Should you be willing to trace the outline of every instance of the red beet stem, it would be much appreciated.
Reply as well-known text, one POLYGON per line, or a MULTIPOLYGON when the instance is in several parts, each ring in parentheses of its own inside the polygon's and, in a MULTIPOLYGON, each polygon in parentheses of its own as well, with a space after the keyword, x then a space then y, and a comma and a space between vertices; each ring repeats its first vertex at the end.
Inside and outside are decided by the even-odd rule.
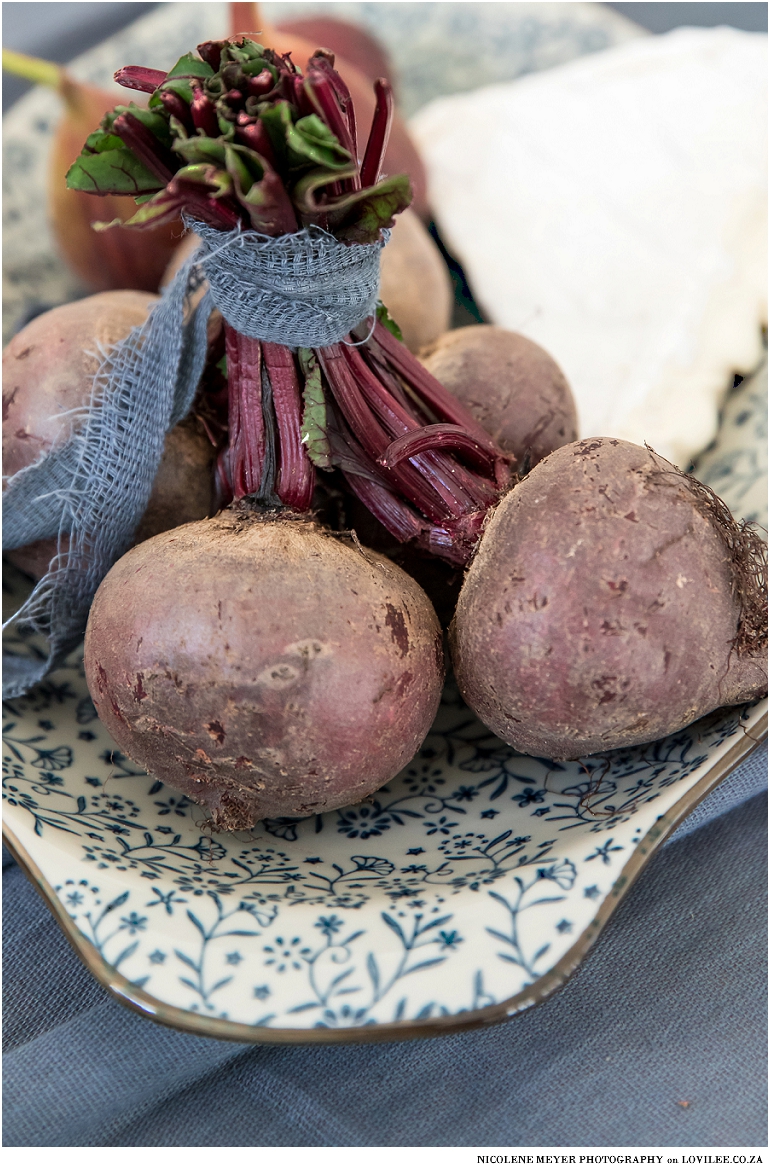
POLYGON ((240 334, 226 323, 225 330, 229 400, 229 477, 235 498, 258 492, 261 483, 265 452, 265 438, 262 405, 261 362, 261 346, 259 341, 240 334))
POLYGON ((176 118, 189 133, 195 129, 190 113, 190 108, 180 97, 169 90, 161 91, 159 96, 161 102, 170 115, 176 118))
POLYGON ((310 508, 315 480, 314 470, 301 439, 301 423, 302 405, 301 392, 295 364, 291 351, 285 346, 273 343, 262 342, 263 360, 270 379, 274 409, 279 439, 279 472, 276 492, 282 502, 298 511, 305 511, 310 508))
POLYGON ((235 206, 230 201, 212 198, 201 185, 180 181, 176 177, 168 184, 167 191, 178 200, 178 211, 184 209, 192 214, 194 218, 201 220, 215 228, 230 230, 241 225, 242 220, 235 206))
POLYGON ((292 76, 293 92, 290 100, 297 109, 301 118, 315 112, 313 105, 304 87, 304 77, 300 74, 296 74, 292 76))
POLYGON ((397 540, 404 543, 417 540, 427 527, 425 523, 412 508, 403 502, 387 489, 364 477, 345 472, 345 478, 353 492, 372 514, 397 540))
POLYGON ((211 67, 214 72, 218 72, 221 61, 221 52, 225 42, 223 41, 207 41, 197 45, 197 51, 201 58, 211 67))
POLYGON ((244 104, 244 99, 239 89, 233 89, 223 94, 223 99, 232 110, 239 110, 244 104))
MULTIPOLYGON (((401 381, 389 366, 387 358, 372 339, 365 346, 360 348, 360 352, 377 380, 415 421, 412 426, 416 428, 433 423, 444 423, 437 420, 410 385, 401 381)), ((496 454, 493 461, 490 457, 495 473, 494 484, 454 461, 451 466, 451 473, 456 483, 460 485, 477 505, 485 504, 491 505, 498 499, 500 489, 508 487, 510 479, 509 467, 506 458, 499 456, 493 445, 491 451, 496 454), (498 478, 498 462, 501 466, 498 478)))
POLYGON ((391 468, 404 459, 410 459, 422 452, 438 449, 448 449, 461 453, 484 472, 494 473, 495 461, 465 430, 457 425, 440 423, 428 425, 410 432, 393 441, 378 462, 386 468, 391 468))
MULTIPOLYGON (((355 437, 371 460, 375 462, 386 449, 391 439, 374 416, 365 400, 343 352, 347 349, 339 343, 316 350, 325 377, 343 416, 355 437)), ((389 481, 430 520, 439 525, 451 515, 450 511, 433 486, 410 465, 403 465, 385 473, 389 481)))
POLYGON ((242 111, 238 115, 236 121, 236 139, 256 152, 274 168, 276 168, 276 161, 273 147, 263 123, 255 117, 249 115, 242 111))
POLYGON ((248 86, 249 94, 257 97, 261 97, 271 92, 275 87, 275 83, 271 71, 266 68, 256 76, 249 79, 248 86))
POLYGON ((409 408, 390 393, 364 361, 357 348, 346 347, 344 353, 346 359, 366 401, 393 438, 411 429, 420 427, 422 423, 409 408))
POLYGON ((171 152, 165 148, 134 114, 127 112, 116 117, 114 124, 114 130, 145 166, 166 185, 171 181, 176 171, 177 163, 171 152))
MULTIPOLYGON (((356 381, 369 405, 390 432, 391 439, 421 428, 422 421, 393 398, 377 380, 356 349, 347 346, 345 356, 356 381)), ((421 473, 442 499, 450 515, 457 517, 482 503, 473 492, 466 489, 451 462, 441 455, 417 455, 411 460, 414 467, 421 473)), ((385 450, 383 447, 377 455, 378 461, 385 450)))
POLYGON ((333 92, 346 124, 349 142, 343 145, 349 146, 353 159, 357 159, 357 132, 354 106, 350 92, 343 78, 334 68, 334 57, 323 51, 317 51, 308 63, 308 72, 313 71, 322 75, 328 82, 333 92))
POLYGON ((330 456, 330 465, 338 467, 344 472, 367 478, 384 488, 388 488, 387 474, 374 463, 351 433, 332 396, 328 395, 326 399, 326 427, 330 456))
POLYGON ((193 87, 193 97, 190 107, 193 123, 196 129, 202 129, 205 135, 216 138, 220 132, 214 104, 199 85, 198 87, 193 87))
POLYGON ((114 81, 125 88, 147 93, 152 93, 165 81, 167 74, 161 71, 139 66, 126 66, 114 73, 114 81))
MULTIPOLYGON (((309 71, 304 82, 304 90, 313 107, 322 120, 337 138, 340 143, 350 154, 352 161, 356 161, 355 137, 351 136, 350 125, 340 108, 333 86, 329 78, 317 68, 309 71)), ((340 194, 359 190, 361 186, 360 178, 358 174, 353 177, 339 181, 340 194)))
POLYGON ((420 421, 420 425, 435 422, 435 417, 428 415, 424 406, 408 395, 402 383, 388 365, 384 355, 380 351, 376 356, 370 340, 366 345, 358 348, 362 353, 365 360, 377 380, 402 407, 411 413, 420 421))
POLYGON ((465 565, 470 559, 481 535, 487 514, 487 510, 479 510, 441 526, 434 526, 418 540, 418 544, 429 552, 457 565, 465 565))
POLYGON ((344 416, 354 435, 372 458, 376 460, 388 445, 390 439, 377 420, 362 396, 360 388, 350 373, 342 344, 320 347, 316 352, 323 371, 344 416))
POLYGON ((233 500, 232 479, 230 469, 230 452, 228 447, 219 453, 215 466, 214 475, 214 494, 217 508, 223 508, 233 500))
POLYGON ((361 169, 361 186, 365 188, 375 185, 379 178, 388 143, 394 110, 394 102, 391 87, 385 79, 377 79, 374 84, 376 107, 361 169))
POLYGON ((427 406, 446 421, 463 427, 483 448, 498 457, 508 459, 496 447, 489 436, 473 417, 411 354, 381 323, 376 322, 373 337, 380 346, 395 369, 415 390, 424 400, 427 406))

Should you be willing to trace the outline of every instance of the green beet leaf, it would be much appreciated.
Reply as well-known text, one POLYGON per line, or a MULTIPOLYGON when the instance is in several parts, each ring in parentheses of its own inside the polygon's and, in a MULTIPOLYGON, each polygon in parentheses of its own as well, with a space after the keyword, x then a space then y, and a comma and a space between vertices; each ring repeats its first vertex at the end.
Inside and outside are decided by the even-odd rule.
POLYGON ((264 178, 265 169, 257 153, 241 145, 234 145, 226 144, 225 149, 225 163, 228 171, 235 182, 239 194, 248 193, 254 183, 258 183, 264 178))
POLYGON ((176 218, 179 213, 182 202, 179 196, 170 193, 164 189, 140 207, 138 211, 125 223, 124 227, 134 228, 153 227, 170 222, 176 218))
POLYGON ((401 329, 391 317, 386 307, 382 302, 378 302, 376 310, 377 321, 385 327, 398 341, 403 342, 403 335, 401 329))
POLYGON ((277 172, 266 168, 264 177, 261 181, 253 183, 249 190, 239 189, 236 181, 236 191, 239 201, 248 211, 252 227, 258 231, 271 236, 277 236, 297 230, 296 216, 287 192, 277 172))
POLYGON ((102 195, 117 194, 138 195, 157 192, 163 187, 162 182, 121 142, 121 146, 96 152, 83 152, 72 165, 66 175, 66 186, 71 189, 102 195))
POLYGON ((306 225, 326 220, 329 213, 341 207, 346 210, 361 196, 360 192, 354 193, 326 202, 316 198, 316 194, 333 182, 353 177, 358 172, 351 163, 345 171, 316 168, 306 173, 292 188, 292 199, 306 225))
POLYGON ((214 70, 204 61, 192 53, 188 53, 181 57, 167 74, 167 79, 178 77, 187 77, 208 78, 214 76, 214 70))
POLYGON ((189 137, 186 127, 172 114, 169 119, 169 126, 172 138, 172 147, 174 141, 185 140, 189 137))
POLYGON ((242 62, 242 70, 247 77, 256 77, 266 69, 271 73, 274 83, 278 81, 278 70, 269 62, 262 58, 257 58, 242 62))
POLYGON ((221 77, 214 75, 213 77, 206 80, 204 87, 205 91, 210 98, 215 101, 225 93, 226 87, 221 77))
POLYGON ((127 106, 123 105, 116 106, 112 113, 115 118, 121 114, 130 113, 150 131, 158 141, 168 148, 171 144, 172 139, 167 118, 160 114, 131 103, 127 106))
MULTIPOLYGON (((230 45, 227 50, 228 55, 232 60, 236 60, 241 63, 254 62, 260 62, 262 68, 269 65, 264 59, 264 54, 265 50, 264 46, 247 38, 246 37, 240 45, 230 45)), ((273 71, 274 67, 269 66, 273 71)), ((277 79, 277 71, 275 73, 277 79)))
POLYGON ((311 163, 334 170, 342 170, 350 167, 351 159, 350 153, 341 145, 336 137, 317 115, 313 114, 299 119, 295 125, 287 129, 286 142, 289 152, 289 165, 293 168, 311 163))
POLYGON ((273 104, 259 103, 259 116, 264 125, 274 151, 281 172, 288 168, 288 156, 287 137, 293 126, 289 104, 282 100, 273 104))
POLYGON ((210 164, 194 164, 181 168, 175 175, 174 180, 177 181, 203 185, 209 189, 208 193, 214 198, 220 198, 230 195, 233 189, 233 182, 230 174, 226 171, 218 169, 210 164))
POLYGON ((115 150, 126 149, 122 139, 118 135, 99 129, 88 136, 84 146, 84 154, 89 151, 95 153, 101 153, 108 150, 115 150))
POLYGON ((235 124, 221 114, 218 109, 217 114, 217 120, 219 127, 221 137, 229 142, 234 140, 235 136, 235 124))
POLYGON ((330 225, 337 223, 334 232, 338 239, 350 243, 373 243, 378 237, 380 229, 393 226, 393 217, 407 208, 413 200, 410 182, 406 175, 397 175, 383 180, 373 187, 355 194, 355 201, 350 209, 346 209, 343 216, 338 220, 330 218, 330 225))
POLYGON ((178 96, 188 105, 192 102, 193 92, 191 82, 186 78, 180 77, 168 79, 151 95, 148 105, 152 109, 162 108, 162 103, 159 95, 161 91, 168 91, 178 96))
POLYGON ((346 177, 354 172, 329 172, 319 168, 302 177, 293 188, 292 197, 305 223, 315 223, 323 221, 338 239, 351 243, 372 243, 377 240, 381 228, 392 226, 394 216, 409 206, 412 196, 409 178, 403 175, 386 178, 373 187, 327 200, 319 200, 316 195, 331 182, 346 177))
POLYGON ((305 379, 303 391, 304 408, 301 429, 301 437, 312 463, 320 468, 327 469, 332 467, 331 448, 327 433, 327 413, 320 367, 312 350, 299 347, 298 356, 305 379))
POLYGON ((203 163, 211 163, 221 166, 225 166, 226 152, 226 145, 218 139, 201 136, 175 140, 172 145, 173 150, 180 155, 188 164, 203 163))
POLYGON ((192 86, 189 80, 185 78, 173 78, 164 82, 160 89, 170 91, 182 99, 188 105, 192 102, 193 96, 193 91, 192 86))

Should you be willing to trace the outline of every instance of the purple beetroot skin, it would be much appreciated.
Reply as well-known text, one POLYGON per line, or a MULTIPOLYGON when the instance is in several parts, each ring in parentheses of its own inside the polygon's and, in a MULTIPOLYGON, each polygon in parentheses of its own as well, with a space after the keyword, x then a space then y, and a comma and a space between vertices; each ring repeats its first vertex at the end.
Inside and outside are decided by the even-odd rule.
POLYGON ((462 590, 449 638, 455 670, 463 697, 484 723, 505 741, 524 753, 564 760, 654 740, 680 729, 716 708, 758 698, 767 692, 766 548, 756 535, 737 524, 716 496, 648 449, 615 439, 597 438, 566 445, 548 456, 504 498, 488 524, 462 590))
POLYGON ((122 750, 163 781, 207 807, 220 830, 246 829, 264 817, 304 815, 361 801, 400 771, 415 754, 435 717, 444 676, 441 631, 430 603, 416 583, 385 558, 336 539, 314 522, 255 514, 238 508, 157 536, 128 552, 112 569, 99 588, 90 614, 85 647, 86 676, 98 714, 122 750))

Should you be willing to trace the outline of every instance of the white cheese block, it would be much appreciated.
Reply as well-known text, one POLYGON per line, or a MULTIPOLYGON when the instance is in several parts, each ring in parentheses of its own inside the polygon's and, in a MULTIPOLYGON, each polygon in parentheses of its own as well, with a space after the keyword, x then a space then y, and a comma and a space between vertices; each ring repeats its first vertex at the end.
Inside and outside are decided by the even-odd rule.
POLYGON ((582 436, 606 434, 649 445, 683 466, 715 436, 719 406, 733 373, 751 371, 760 360, 766 311, 766 36, 726 28, 678 30, 664 36, 639 39, 534 76, 431 102, 410 123, 428 170, 431 201, 444 242, 463 266, 479 304, 492 323, 524 333, 546 348, 564 369, 576 396, 582 436))

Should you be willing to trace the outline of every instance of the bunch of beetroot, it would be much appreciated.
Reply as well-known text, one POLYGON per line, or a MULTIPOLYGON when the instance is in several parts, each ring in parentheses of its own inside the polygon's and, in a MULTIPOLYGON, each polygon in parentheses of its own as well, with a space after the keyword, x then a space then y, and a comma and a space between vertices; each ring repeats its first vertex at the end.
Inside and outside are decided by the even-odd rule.
MULTIPOLYGON (((646 449, 607 437, 579 442, 570 388, 549 356, 522 337, 487 326, 449 333, 418 361, 400 343, 384 309, 371 334, 368 322, 336 346, 297 351, 248 339, 226 327, 227 443, 218 463, 220 491, 234 502, 215 517, 162 532, 133 548, 110 571, 95 597, 86 634, 86 674, 98 713, 122 749, 158 776, 207 807, 219 829, 246 829, 265 816, 304 815, 363 799, 405 766, 427 732, 437 708, 444 673, 441 628, 429 599, 408 573, 352 535, 331 534, 309 512, 317 469, 336 472, 385 529, 399 561, 403 545, 468 569, 451 624, 450 643, 457 679, 468 703, 508 744, 542 757, 572 758, 660 738, 719 706, 755 699, 766 691, 766 546, 752 530, 735 522, 715 494, 646 449)), ((328 53, 318 51, 302 77, 291 62, 245 38, 203 45, 165 74, 132 67, 119 72, 119 81, 152 94, 148 108, 120 107, 110 114, 69 173, 69 184, 93 191, 135 190, 140 207, 130 226, 157 223, 182 211, 219 228, 251 228, 277 236, 314 223, 354 246, 373 241, 409 198, 405 179, 379 177, 391 106, 388 86, 377 82, 378 107, 360 166, 353 109, 328 53)), ((383 550, 382 532, 372 522, 370 544, 383 550)))
MULTIPOLYGON (((185 214, 219 229, 254 229, 268 236, 281 236, 315 224, 351 246, 375 242, 412 199, 407 176, 379 177, 394 106, 387 82, 375 82, 376 110, 360 164, 355 116, 349 94, 327 51, 316 51, 303 76, 289 59, 242 36, 230 41, 206 43, 182 58, 168 73, 130 66, 115 74, 121 85, 151 93, 148 107, 120 106, 106 116, 67 175, 68 186, 97 193, 134 192, 139 209, 126 226, 141 229, 185 214)), ((225 325, 230 441, 218 464, 221 500, 253 496, 261 505, 307 510, 312 501, 316 469, 340 468, 350 489, 391 534, 460 566, 466 563, 479 536, 486 512, 510 482, 510 461, 464 407, 408 353, 383 306, 377 322, 335 345, 294 353, 286 346, 258 342, 225 325)))

